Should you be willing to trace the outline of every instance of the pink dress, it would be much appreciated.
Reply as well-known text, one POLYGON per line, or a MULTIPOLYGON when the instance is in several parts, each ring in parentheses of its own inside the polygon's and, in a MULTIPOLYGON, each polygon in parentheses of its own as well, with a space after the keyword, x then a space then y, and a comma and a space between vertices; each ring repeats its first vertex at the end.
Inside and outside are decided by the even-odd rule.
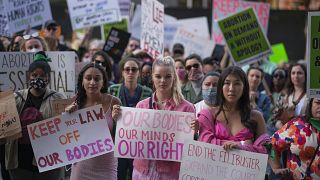
POLYGON ((263 146, 265 145, 263 144, 270 143, 270 139, 268 135, 264 134, 260 136, 256 139, 255 140, 253 144, 241 145, 241 141, 249 140, 253 140, 254 135, 253 134, 248 128, 244 128, 236 134, 234 135, 230 134, 230 133, 229 129, 224 126, 219 120, 216 120, 214 124, 214 118, 211 112, 206 108, 203 109, 203 110, 199 112, 198 116, 199 124, 199 141, 205 142, 217 145, 222 145, 227 141, 232 141, 239 142, 239 148, 242 150, 261 153, 267 153, 267 149, 263 146))
MULTIPOLYGON (((116 180, 117 178, 117 169, 118 163, 117 158, 114 157, 114 152, 111 152, 106 154, 89 159, 76 163, 72 165, 71 174, 70 180, 116 180)), ((111 116, 111 109, 109 108, 105 115, 110 117, 111 118, 106 118, 108 119, 108 123, 109 129, 112 129, 113 124, 111 116)))

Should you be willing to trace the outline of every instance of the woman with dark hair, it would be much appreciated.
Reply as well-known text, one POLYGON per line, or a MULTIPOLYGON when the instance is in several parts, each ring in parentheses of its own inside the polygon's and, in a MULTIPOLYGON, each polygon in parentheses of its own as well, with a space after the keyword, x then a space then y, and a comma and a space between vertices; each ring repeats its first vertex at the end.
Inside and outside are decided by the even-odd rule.
POLYGON ((97 63, 103 67, 105 68, 106 73, 109 80, 110 81, 114 78, 112 68, 113 60, 108 54, 103 51, 98 51, 95 53, 94 54, 92 58, 92 61, 93 63, 97 63))
POLYGON ((264 120, 260 112, 255 110, 251 110, 249 96, 249 86, 246 74, 243 71, 240 67, 232 66, 223 70, 218 82, 217 89, 217 96, 215 107, 205 108, 198 114, 200 129, 200 136, 199 140, 205 142, 223 146, 224 150, 230 150, 235 148, 256 152, 267 153, 266 149, 263 145, 267 143, 270 137, 266 133, 266 128, 264 120))
POLYGON ((320 153, 319 149, 320 139, 319 133, 320 129, 320 99, 316 99, 312 98, 308 103, 306 110, 306 116, 300 116, 296 117, 287 123, 278 130, 272 137, 272 146, 275 153, 275 157, 269 161, 273 170, 275 174, 284 176, 287 179, 320 179, 320 153), (288 155, 286 161, 287 168, 281 168, 280 161, 279 162, 280 156, 283 151, 287 151, 288 155))
MULTIPOLYGON (((121 99, 122 106, 129 107, 135 107, 138 102, 147 98, 152 95, 152 90, 145 86, 143 86, 138 83, 139 71, 139 63, 137 59, 133 58, 125 58, 120 65, 120 69, 122 73, 123 83, 112 85, 109 89, 109 93, 121 99)), ((127 176, 131 178, 133 169, 133 160, 125 158, 118 158, 118 180, 125 180, 127 176)))
POLYGON ((148 62, 146 62, 142 64, 141 69, 141 85, 145 86, 151 89, 152 89, 153 84, 152 83, 152 79, 151 75, 152 71, 152 63, 148 62))
MULTIPOLYGON (((73 112, 76 110, 85 108, 99 104, 101 103, 107 118, 108 126, 112 135, 114 136, 114 132, 113 129, 115 126, 112 115, 112 109, 113 105, 119 105, 121 100, 111 95, 103 92, 107 85, 108 80, 105 69, 101 66, 95 63, 90 63, 83 67, 79 74, 77 86, 77 97, 76 102, 66 108, 66 112, 73 112)), ((71 180, 88 179, 100 180, 111 179, 117 179, 117 159, 114 157, 113 152, 79 162, 72 165, 71 177, 70 178, 71 180)))
POLYGON ((52 117, 53 108, 51 104, 53 100, 67 98, 62 94, 46 87, 49 85, 51 68, 49 64, 50 58, 47 58, 44 52, 39 52, 35 54, 32 64, 30 64, 29 69, 28 80, 29 88, 21 90, 15 93, 16 97, 16 103, 18 112, 19 112, 22 129, 22 137, 17 140, 10 141, 6 143, 6 167, 9 171, 12 180, 19 180, 23 179, 28 180, 38 180, 42 179, 49 180, 60 180, 63 176, 63 168, 59 168, 52 170, 40 173, 34 160, 34 155, 28 134, 27 125, 52 117))
POLYGON ((23 39, 23 36, 20 34, 15 34, 12 38, 10 42, 10 45, 8 47, 8 51, 13 52, 21 51, 20 50, 20 44, 23 39))
POLYGON ((180 58, 175 58, 175 67, 177 75, 180 81, 181 86, 182 86, 188 81, 187 77, 188 78, 186 69, 185 68, 185 63, 184 59, 180 58))
POLYGON ((287 71, 285 69, 277 67, 272 73, 271 89, 270 87, 270 89, 272 94, 272 98, 274 102, 278 100, 281 94, 284 94, 285 85, 287 77, 287 71))
POLYGON ((286 94, 280 95, 280 96, 277 102, 273 111, 273 115, 272 119, 275 124, 276 127, 279 128, 281 127, 296 115, 304 115, 306 107, 306 82, 307 72, 306 67, 302 64, 293 64, 290 68, 288 74, 288 79, 286 87, 286 94))

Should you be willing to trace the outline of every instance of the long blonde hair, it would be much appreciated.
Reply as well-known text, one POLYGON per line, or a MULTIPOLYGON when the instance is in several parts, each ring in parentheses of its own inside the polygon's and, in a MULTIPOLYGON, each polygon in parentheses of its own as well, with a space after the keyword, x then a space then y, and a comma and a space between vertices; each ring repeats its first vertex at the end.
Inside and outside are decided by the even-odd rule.
POLYGON ((176 73, 175 66, 175 62, 173 58, 169 56, 165 56, 167 57, 162 57, 158 58, 153 62, 152 69, 152 75, 154 72, 154 70, 156 66, 165 66, 170 67, 173 73, 173 78, 172 93, 172 97, 176 105, 179 105, 184 99, 184 97, 181 91, 179 78, 178 77, 176 73))

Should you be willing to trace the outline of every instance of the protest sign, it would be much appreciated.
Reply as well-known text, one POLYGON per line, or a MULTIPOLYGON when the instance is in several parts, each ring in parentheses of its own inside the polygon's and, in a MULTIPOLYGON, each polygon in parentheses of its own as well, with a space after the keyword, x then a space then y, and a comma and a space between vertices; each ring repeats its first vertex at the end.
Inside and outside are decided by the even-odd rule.
POLYGON ((103 41, 104 39, 105 41, 107 37, 110 32, 112 27, 128 32, 128 27, 129 17, 123 17, 121 21, 119 22, 104 24, 101 26, 101 32, 103 41))
MULTIPOLYGON (((0 78, 1 80, 0 89, 3 90, 13 89, 15 91, 28 88, 28 72, 29 66, 32 62, 35 53, 15 52, 0 52, 0 78)), ((52 62, 48 62, 51 68, 50 79, 48 87, 51 89, 61 92, 70 97, 75 94, 75 59, 76 55, 74 52, 60 51, 55 52, 46 52, 49 58, 51 58, 52 62)))
POLYGON ((71 21, 72 27, 73 30, 80 29, 86 27, 90 27, 108 23, 117 22, 121 20, 120 8, 119 7, 118 1, 114 0, 92 0, 88 1, 72 0, 67 0, 68 7, 71 21))
POLYGON ((234 14, 217 21, 223 35, 225 41, 231 53, 230 54, 235 63, 239 65, 243 65, 251 63, 258 61, 262 58, 265 57, 271 53, 270 45, 268 40, 264 33, 253 9, 250 8, 234 14))
POLYGON ((218 44, 225 44, 220 30, 216 21, 217 20, 242 10, 246 8, 251 7, 254 9, 258 16, 260 22, 264 30, 265 34, 267 34, 268 30, 268 21, 269 17, 270 5, 269 3, 262 3, 252 2, 240 0, 227 0, 229 1, 221 0, 213 0, 212 25, 212 39, 218 44))
POLYGON ((115 143, 115 157, 139 159, 148 159, 172 161, 181 161, 183 148, 184 144, 184 140, 193 140, 193 131, 190 127, 190 123, 195 117, 194 113, 155 110, 135 108, 121 107, 121 116, 117 123, 115 143))
POLYGON ((307 93, 309 98, 320 98, 320 12, 309 12, 308 15, 308 24, 307 45, 307 68, 308 66, 307 75, 307 93))
POLYGON ((0 139, 10 139, 10 140, 18 138, 21 136, 21 127, 19 115, 16 107, 16 103, 14 95, 12 90, 11 90, 4 92, 0 92, 0 139))
POLYGON ((119 30, 121 29, 112 28, 110 32, 103 48, 103 52, 104 50, 108 55, 112 57, 116 64, 117 63, 122 59, 122 56, 126 48, 130 38, 131 34, 125 31, 119 30))
POLYGON ((179 43, 183 45, 185 54, 184 55, 185 57, 193 53, 195 53, 202 57, 203 58, 210 56, 211 56, 212 53, 215 46, 215 44, 213 40, 205 39, 207 38, 200 37, 189 31, 185 28, 183 27, 179 27, 176 33, 172 42, 170 50, 171 49, 173 49, 173 45, 176 43, 179 43))
POLYGON ((226 180, 234 179, 251 180, 261 180, 265 178, 266 168, 267 164, 268 156, 267 154, 263 154, 240 150, 225 151, 222 146, 215 145, 207 143, 195 141, 187 141, 184 146, 183 155, 183 159, 181 165, 180 171, 179 180, 200 179, 207 180, 213 179, 226 180))
POLYGON ((57 116, 61 114, 63 112, 65 112, 65 108, 70 105, 74 102, 76 97, 69 99, 58 99, 52 100, 52 114, 53 116, 57 116))
POLYGON ((132 34, 130 35, 136 39, 142 39, 140 38, 141 36, 141 5, 137 4, 135 10, 133 14, 133 16, 130 20, 129 26, 130 28, 129 27, 129 32, 132 34))
POLYGON ((131 0, 118 0, 119 5, 122 18, 124 16, 129 16, 130 12, 130 6, 131 0))
MULTIPOLYGON (((4 36, 9 37, 13 34, 9 32, 9 26, 7 17, 5 13, 1 14, 0 15, 0 36, 4 36)), ((0 1, 0 12, 4 12, 6 11, 5 8, 6 8, 4 2, 5 1, 0 1)))
POLYGON ((40 25, 47 21, 52 19, 51 10, 49 0, 41 0, 23 1, 1 0, 0 3, 0 10, 2 6, 3 7, 6 7, 1 10, 1 15, 0 19, 4 21, 0 21, 1 27, 0 29, 4 30, 2 28, 7 26, 6 24, 8 24, 8 29, 9 30, 8 34, 12 35, 13 33, 21 31, 34 26, 40 25))
POLYGON ((141 11, 141 36, 140 43, 141 49, 145 49, 150 56, 154 57, 158 57, 159 55, 163 56, 164 44, 164 5, 159 2, 156 0, 142 0, 141 11))
POLYGON ((277 64, 281 63, 282 62, 288 62, 288 58, 285 47, 283 43, 277 43, 279 44, 275 44, 271 46, 272 52, 272 53, 269 57, 269 61, 274 63, 277 64))
POLYGON ((27 126, 30 139, 38 167, 39 172, 43 172, 77 162, 102 155, 107 153, 113 151, 114 147, 113 141, 109 130, 107 120, 101 104, 80 110, 73 113, 68 113, 41 121, 27 126))

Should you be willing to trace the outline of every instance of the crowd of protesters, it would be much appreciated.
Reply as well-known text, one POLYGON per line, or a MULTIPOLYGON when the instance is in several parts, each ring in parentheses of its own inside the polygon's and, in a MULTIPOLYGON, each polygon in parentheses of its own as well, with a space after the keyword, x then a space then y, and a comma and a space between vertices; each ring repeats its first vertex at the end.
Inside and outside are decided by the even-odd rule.
MULTIPOLYGON (((16 34, 10 39, 0 41, 0 50, 4 52, 32 52, 37 53, 29 67, 28 83, 30 88, 21 90, 15 93, 17 109, 21 116, 34 108, 42 112, 41 119, 53 117, 51 100, 67 98, 61 93, 47 88, 51 69, 45 51, 75 51, 78 57, 78 62, 87 62, 78 75, 78 81, 76 87, 76 100, 66 108, 65 112, 71 112, 101 103, 108 118, 108 126, 114 138, 116 122, 121 114, 121 106, 172 111, 192 112, 197 115, 190 125, 194 131, 196 140, 222 146, 226 150, 239 149, 254 152, 269 154, 268 166, 265 179, 320 179, 320 153, 319 149, 320 137, 319 133, 320 123, 320 98, 308 99, 306 95, 306 86, 307 74, 305 61, 294 63, 273 64, 266 59, 242 68, 235 65, 230 59, 227 48, 219 45, 223 51, 222 55, 213 53, 210 57, 202 58, 198 55, 185 53, 183 44, 175 44, 171 50, 166 49, 166 56, 154 59, 141 49, 139 40, 131 38, 121 59, 112 59, 103 49, 104 41, 89 38, 90 30, 76 50, 72 49, 60 42, 55 33, 59 26, 55 20, 46 22, 42 36, 37 32, 29 32, 25 34, 16 34)), ((132 179, 178 179, 179 175, 180 163, 167 161, 115 158, 112 152, 104 155, 79 162, 72 165, 70 179, 117 179, 121 180, 132 179)), ((1 173, 4 180, 37 179, 56 180, 65 179, 66 171, 62 168, 40 173, 34 161, 34 156, 28 135, 24 128, 31 122, 22 122, 23 135, 20 139, 7 142, 1 145, 1 173)))

